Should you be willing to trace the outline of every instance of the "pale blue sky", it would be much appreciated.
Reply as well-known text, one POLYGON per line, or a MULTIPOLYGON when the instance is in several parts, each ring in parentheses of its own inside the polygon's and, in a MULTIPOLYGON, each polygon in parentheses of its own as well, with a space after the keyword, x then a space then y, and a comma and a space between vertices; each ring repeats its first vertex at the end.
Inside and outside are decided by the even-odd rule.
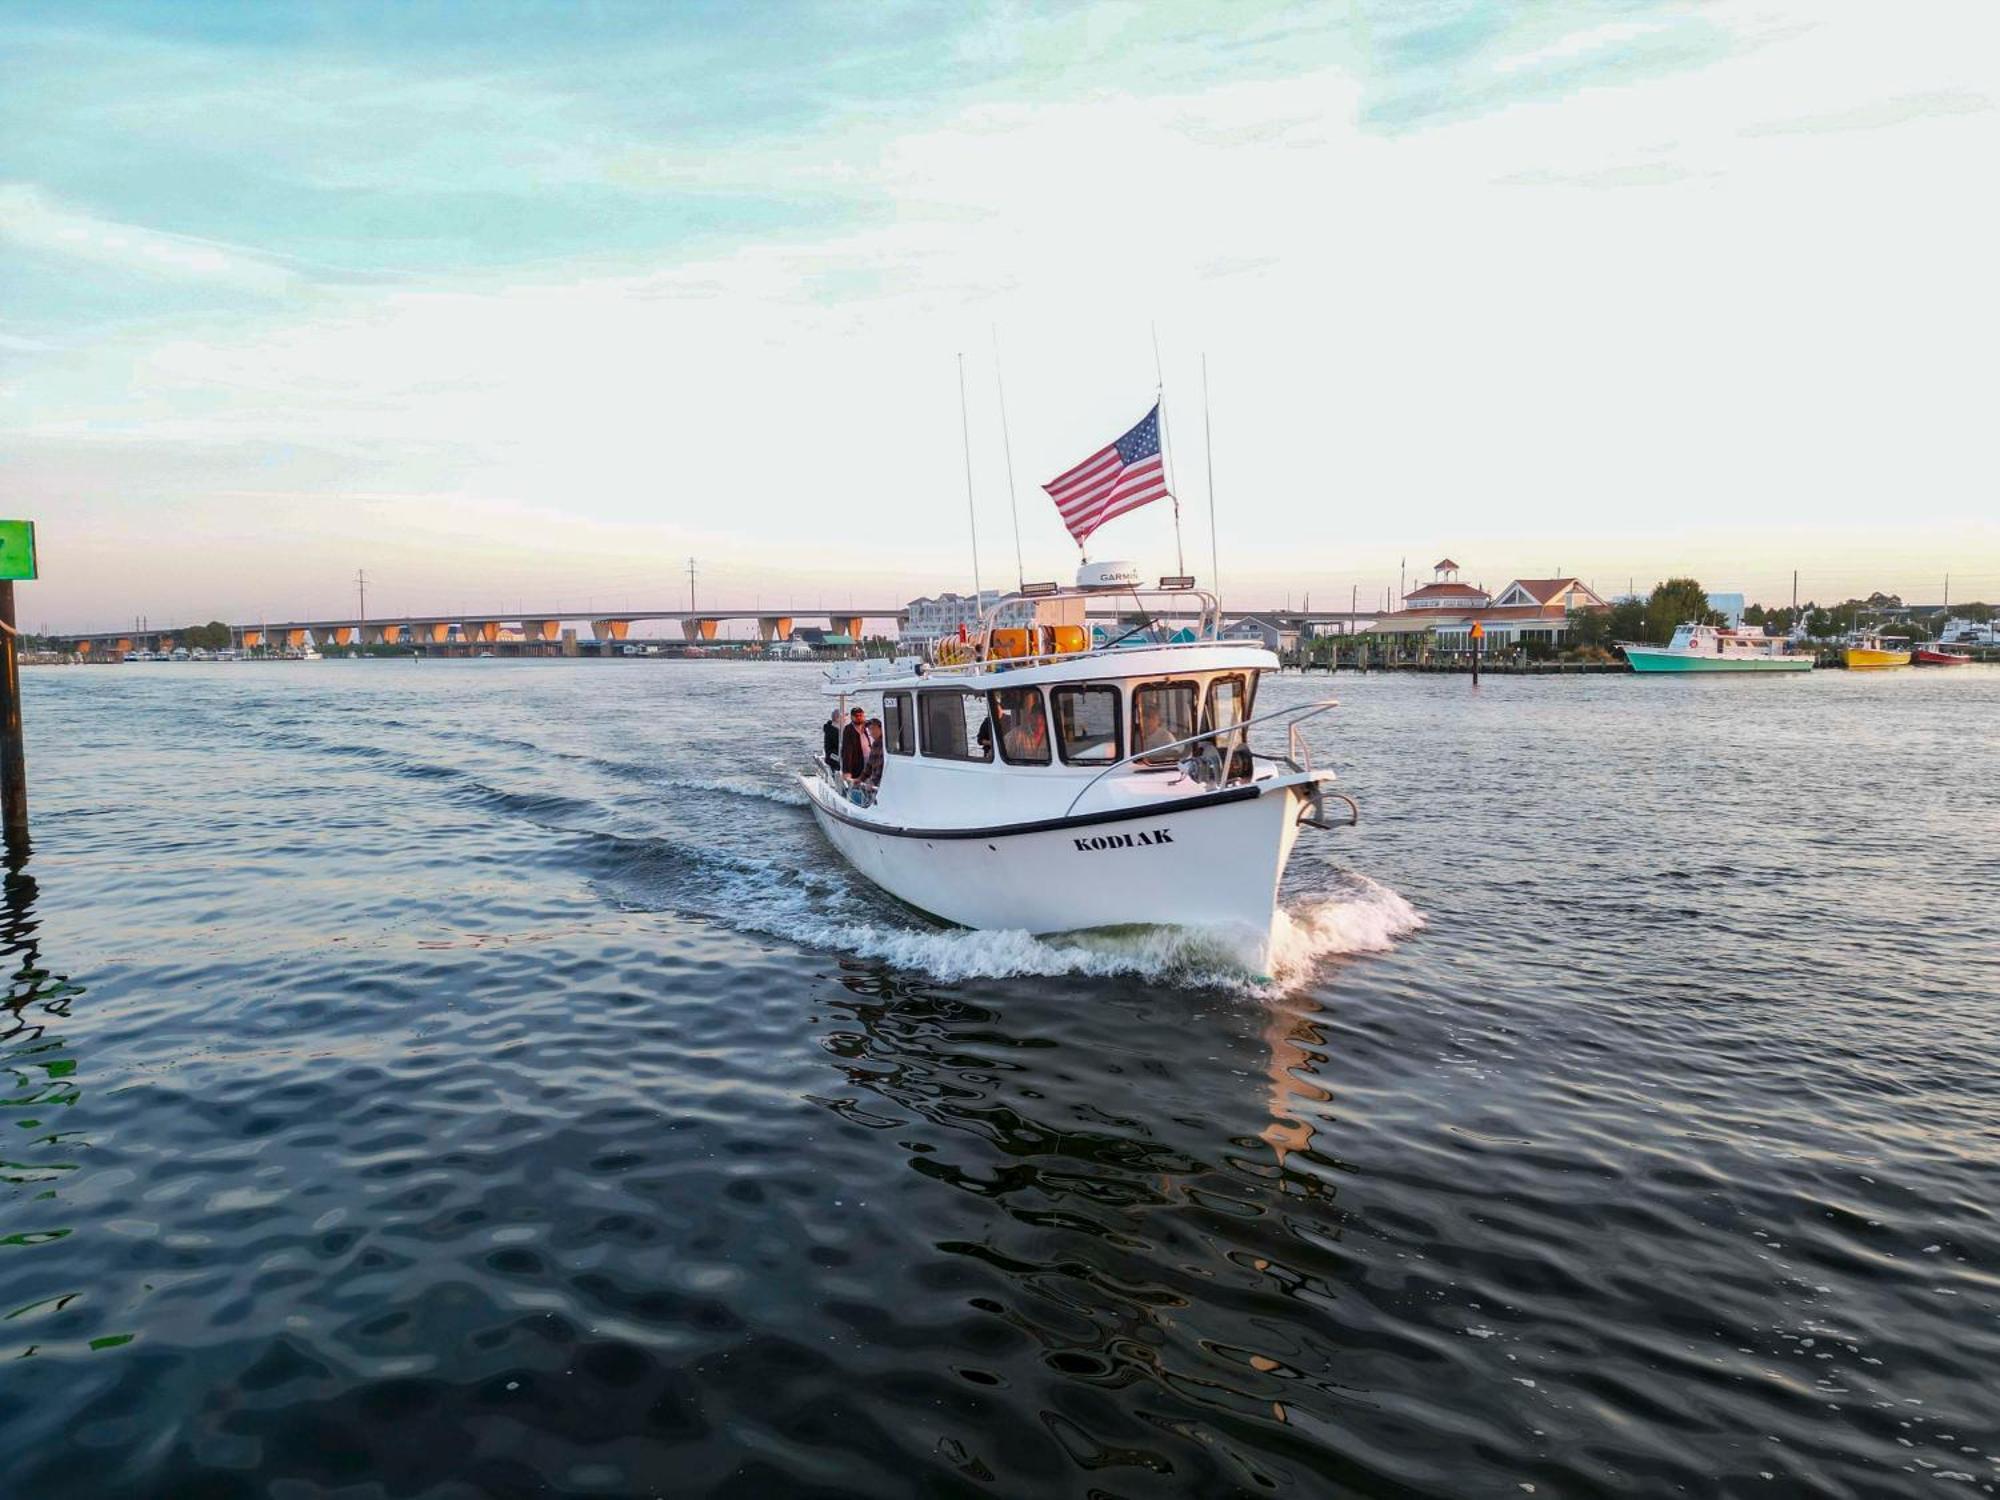
MULTIPOLYGON (((1029 573, 1055 573, 1070 555, 1037 484, 1128 424, 1151 398, 1159 328, 1179 482, 1207 574, 1199 357, 1211 356, 1223 577, 1245 602, 1394 583, 1397 563, 1451 553, 1489 582, 1561 566, 1609 586, 1678 569, 1767 596, 1799 565, 1822 594, 1881 583, 1915 593, 1949 566, 1970 590, 2000 596, 1990 172, 1999 155, 2000 35, 1988 4, 1498 5, 1469 0, 1323 5, 20 5, 0 11, 0 465, 14 510, 41 521, 46 568, 23 612, 59 624, 340 608, 355 567, 369 568, 379 609, 670 597, 691 551, 722 601, 894 598, 968 583, 954 357, 966 352, 987 581, 1014 571, 991 348, 1003 343, 1029 573)), ((1170 562, 1164 517, 1140 515, 1099 549, 1170 562)))

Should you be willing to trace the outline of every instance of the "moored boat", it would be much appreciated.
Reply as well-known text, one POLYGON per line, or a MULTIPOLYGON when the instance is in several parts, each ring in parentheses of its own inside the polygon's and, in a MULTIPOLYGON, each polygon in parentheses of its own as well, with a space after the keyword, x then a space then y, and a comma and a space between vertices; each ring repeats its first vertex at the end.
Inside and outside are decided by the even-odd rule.
POLYGON ((1973 659, 1970 654, 1952 651, 1941 642, 1934 642, 1929 644, 1916 646, 1912 652, 1912 664, 1926 666, 1953 666, 1970 664, 1973 659))
POLYGON ((1085 565, 1076 588, 1047 587, 1001 599, 963 639, 936 642, 928 658, 854 664, 828 672, 823 689, 849 717, 857 697, 881 723, 882 754, 877 776, 847 774, 821 760, 800 779, 825 836, 857 870, 905 903, 956 925, 1044 934, 1136 925, 1167 925, 1212 931, 1259 967, 1269 962, 1279 880, 1302 827, 1326 827, 1329 801, 1350 821, 1355 804, 1329 788, 1334 773, 1312 766, 1298 723, 1337 706, 1331 698, 1263 715, 1254 713, 1258 684, 1280 661, 1267 648, 1220 640, 1220 610, 1212 595, 1179 578, 1141 589, 1123 564, 1085 565), (1128 600, 1142 623, 1100 646, 1091 639, 1086 606, 1112 592, 1128 600), (1286 751, 1267 755, 1251 747, 1251 728, 1289 723, 1286 751), (1177 604, 1196 610, 1193 639, 1171 640, 1177 604))
POLYGON ((1905 638, 1872 634, 1860 634, 1852 638, 1843 650, 1843 660, 1848 670, 1867 670, 1897 668, 1910 665, 1912 657, 1905 638))
POLYGON ((1783 638, 1767 635, 1761 626, 1731 629, 1692 623, 1679 626, 1667 646, 1625 642, 1617 643, 1635 672, 1786 672, 1810 670, 1814 664, 1810 656, 1788 654, 1783 638))

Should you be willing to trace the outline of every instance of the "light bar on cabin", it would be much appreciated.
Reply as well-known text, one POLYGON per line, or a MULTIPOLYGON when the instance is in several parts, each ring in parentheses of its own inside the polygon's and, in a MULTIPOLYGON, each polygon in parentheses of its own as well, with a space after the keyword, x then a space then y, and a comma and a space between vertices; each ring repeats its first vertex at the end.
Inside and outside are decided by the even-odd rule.
POLYGON ((1052 581, 1029 584, 1023 583, 1019 589, 1019 593, 1024 596, 1033 597, 1053 594, 1058 591, 1059 585, 1052 581))
POLYGON ((1172 576, 1159 579, 1159 586, 1164 589, 1192 589, 1195 585, 1196 581, 1193 576, 1172 576))

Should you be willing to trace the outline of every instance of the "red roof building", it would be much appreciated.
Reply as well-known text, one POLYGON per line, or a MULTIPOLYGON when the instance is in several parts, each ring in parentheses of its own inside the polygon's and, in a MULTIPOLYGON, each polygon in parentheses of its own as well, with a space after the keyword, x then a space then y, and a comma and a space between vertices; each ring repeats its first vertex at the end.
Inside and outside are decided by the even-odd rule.
POLYGON ((1457 579, 1458 565, 1448 558, 1435 565, 1433 581, 1407 593, 1399 609, 1377 619, 1375 633, 1401 636, 1434 635, 1440 648, 1447 650, 1469 650, 1472 625, 1480 624, 1486 650, 1500 649, 1531 641, 1557 647, 1567 638, 1569 612, 1580 609, 1607 610, 1608 604, 1578 578, 1514 579, 1496 595, 1457 579))

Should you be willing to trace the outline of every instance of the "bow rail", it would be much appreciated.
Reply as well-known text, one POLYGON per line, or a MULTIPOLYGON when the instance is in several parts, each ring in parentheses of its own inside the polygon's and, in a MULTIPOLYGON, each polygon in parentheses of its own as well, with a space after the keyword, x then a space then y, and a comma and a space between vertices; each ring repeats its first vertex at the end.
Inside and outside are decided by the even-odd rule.
POLYGON ((1064 817, 1073 815, 1079 802, 1111 772, 1140 761, 1156 757, 1165 751, 1203 743, 1216 743, 1231 735, 1243 734, 1247 750, 1247 731, 1255 725, 1289 717, 1292 721, 1288 730, 1288 755, 1282 758, 1297 771, 1310 772, 1310 754, 1297 730, 1305 721, 1340 706, 1337 698, 1327 698, 1310 703, 1273 710, 1219 729, 1211 729, 1134 752, 1104 767, 1079 790, 1065 811, 1064 817))

